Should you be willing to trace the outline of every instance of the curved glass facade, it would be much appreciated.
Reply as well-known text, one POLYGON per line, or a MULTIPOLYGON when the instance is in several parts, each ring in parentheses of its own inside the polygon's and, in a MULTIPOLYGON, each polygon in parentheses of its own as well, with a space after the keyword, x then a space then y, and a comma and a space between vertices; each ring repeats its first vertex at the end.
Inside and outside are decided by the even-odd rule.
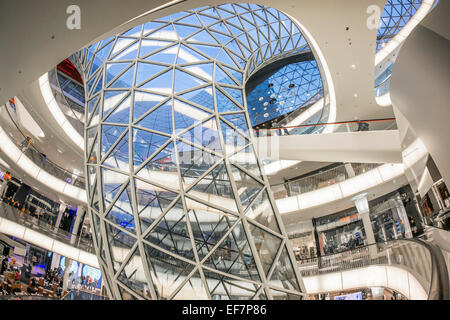
POLYGON ((280 11, 258 5, 235 4, 199 8, 152 21, 90 46, 74 56, 83 72, 86 91, 86 168, 90 211, 95 232, 94 241, 106 284, 114 298, 191 299, 300 299, 303 295, 302 282, 294 265, 294 259, 268 183, 260 168, 261 164, 252 146, 245 86, 247 79, 262 66, 282 58, 311 50, 296 25, 280 11))
POLYGON ((377 52, 382 49, 384 45, 388 42, 405 26, 421 5, 423 0, 388 0, 386 4, 382 13, 377 35, 377 41, 376 50, 377 52))

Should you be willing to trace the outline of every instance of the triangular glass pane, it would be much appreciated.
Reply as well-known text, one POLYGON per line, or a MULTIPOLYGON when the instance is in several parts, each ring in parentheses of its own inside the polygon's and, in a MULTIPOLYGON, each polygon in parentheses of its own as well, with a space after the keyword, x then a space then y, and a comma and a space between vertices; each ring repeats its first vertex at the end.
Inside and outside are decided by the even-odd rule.
POLYGON ((147 92, 135 91, 134 94, 133 118, 133 121, 135 121, 139 118, 145 113, 150 110, 158 104, 162 102, 162 101, 167 98, 164 96, 153 94, 147 92))
POLYGON ((262 189, 263 185, 252 177, 243 171, 237 168, 236 166, 232 165, 231 167, 232 169, 234 180, 236 184, 241 202, 244 209, 244 211, 262 189))
POLYGON ((277 262, 273 273, 270 282, 275 286, 282 288, 299 292, 301 292, 300 286, 298 282, 295 274, 294 267, 289 257, 288 252, 285 245, 282 250, 281 254, 277 262))
POLYGON ((233 274, 242 278, 257 281, 261 281, 259 275, 248 240, 241 222, 239 222, 233 229, 233 230, 221 243, 214 253, 208 257, 204 263, 208 267, 227 273, 233 274))
POLYGON ((174 101, 174 109, 175 133, 179 132, 184 129, 189 127, 196 123, 201 122, 211 115, 210 114, 200 109, 193 106, 180 101, 176 99, 174 101))
POLYGON ((224 141, 227 152, 229 154, 233 153, 242 147, 250 143, 250 141, 223 121, 221 121, 221 128, 224 141))
POLYGON ((173 188, 179 189, 179 181, 177 171, 177 162, 173 142, 171 142, 148 162, 141 170, 137 172, 137 176, 150 181, 154 181, 161 185, 165 185, 169 186, 173 188))
POLYGON ((194 144, 198 144, 220 154, 222 153, 222 148, 219 137, 217 127, 216 118, 214 117, 196 126, 180 136, 182 138, 194 144))
POLYGON ((195 75, 205 79, 208 81, 212 81, 213 70, 214 64, 212 63, 203 63, 201 64, 197 64, 189 66, 184 66, 183 69, 189 71, 195 75))
POLYGON ((237 212, 237 208, 232 188, 226 168, 225 163, 221 161, 215 168, 192 187, 187 193, 188 194, 207 201, 215 205, 237 212))
POLYGON ((112 109, 116 107, 129 92, 130 91, 117 91, 113 90, 115 91, 105 91, 104 93, 103 106, 102 118, 104 118, 112 109))
POLYGON ((102 139, 101 152, 102 158, 103 158, 105 154, 109 151, 111 147, 123 133, 127 128, 127 127, 118 126, 110 125, 102 125, 102 139))
POLYGON ((174 26, 180 38, 185 39, 191 35, 192 34, 200 30, 200 28, 198 27, 189 26, 176 23, 174 23, 174 26))
POLYGON ((89 116, 92 112, 93 108, 97 106, 97 102, 98 102, 99 95, 97 95, 88 102, 88 114, 89 116))
POLYGON ((227 64, 233 67, 235 67, 239 68, 240 66, 235 63, 229 55, 226 50, 222 50, 219 55, 217 59, 218 60, 223 64, 227 64))
POLYGON ((114 48, 111 53, 110 56, 110 58, 123 49, 127 47, 137 39, 118 37, 115 43, 114 48))
POLYGON ((170 139, 169 137, 146 131, 133 128, 133 161, 135 169, 151 156, 170 139))
POLYGON ((240 85, 243 83, 243 77, 241 72, 235 70, 224 65, 223 64, 223 69, 227 71, 238 81, 237 84, 240 85))
POLYGON ((181 199, 179 199, 173 207, 168 210, 156 226, 145 236, 144 240, 152 243, 157 246, 190 260, 194 261, 195 259, 191 241, 187 229, 187 223, 181 199))
POLYGON ((180 69, 175 69, 174 86, 174 91, 175 93, 189 89, 195 87, 205 84, 206 82, 200 79, 185 72, 178 70, 180 69))
MULTIPOLYGON (((127 263, 118 277, 118 280, 131 290, 141 297, 145 297, 149 298, 150 292, 145 275, 143 261, 138 249, 140 247, 137 247, 127 263)), ((122 299, 124 296, 122 293, 122 299)))
POLYGON ((168 48, 153 54, 145 58, 146 61, 153 62, 157 62, 169 64, 173 64, 175 61, 176 57, 178 53, 178 45, 175 45, 168 48))
POLYGON ((182 44, 180 46, 179 54, 178 52, 177 64, 190 63, 195 63, 200 62, 209 61, 209 59, 201 55, 195 51, 182 44))
POLYGON ((201 23, 198 19, 195 13, 194 14, 187 16, 177 21, 177 22, 182 23, 190 24, 196 26, 200 26, 201 24, 201 23))
POLYGON ((232 88, 225 86, 220 86, 221 90, 222 89, 237 101, 240 107, 241 106, 243 109, 243 98, 242 89, 238 89, 232 88))
POLYGON ((190 43, 189 45, 193 48, 197 49, 200 52, 208 56, 212 59, 215 59, 218 55, 222 47, 218 46, 205 45, 190 43))
MULTIPOLYGON (((225 34, 214 31, 213 31, 210 29, 209 28, 210 33, 219 40, 219 41, 221 45, 225 45, 230 41, 233 39, 228 35, 225 35, 225 34)), ((220 59, 221 55, 219 55, 218 60, 223 61, 220 59)))
POLYGON ((178 259, 152 247, 144 243, 144 248, 146 255, 147 263, 158 297, 158 299, 168 299, 172 294, 181 284, 192 271, 195 267, 194 265, 178 259))
POLYGON ((130 63, 128 62, 125 62, 121 63, 107 63, 106 66, 106 82, 108 85, 110 81, 124 70, 125 70, 126 67, 130 66, 130 63))
POLYGON ((230 122, 246 136, 248 136, 248 125, 246 120, 245 113, 241 112, 243 113, 237 113, 226 115, 222 115, 223 118, 230 122))
POLYGON ((241 150, 229 158, 231 163, 234 163, 239 165, 246 170, 255 176, 263 180, 259 166, 256 158, 255 153, 253 146, 247 146, 247 147, 241 150))
POLYGON ((201 278, 199 271, 196 271, 191 277, 172 299, 175 300, 207 300, 208 298, 207 291, 201 278))
POLYGON ((88 126, 93 126, 98 124, 100 119, 99 114, 99 112, 100 108, 98 103, 97 106, 94 110, 89 121, 88 126))
POLYGON ((223 112, 238 111, 242 111, 242 109, 237 106, 233 101, 223 94, 220 90, 216 88, 216 92, 217 108, 218 112, 223 112))
POLYGON ((146 36, 155 30, 165 25, 167 23, 163 22, 151 21, 144 24, 144 28, 143 35, 146 36))
POLYGON ((253 239, 255 246, 260 258, 263 269, 266 275, 267 276, 278 252, 282 243, 282 239, 250 223, 249 224, 249 229, 253 239))
POLYGON ((102 177, 101 184, 102 182, 103 201, 103 205, 105 209, 107 206, 117 194, 124 183, 128 180, 129 176, 124 174, 118 173, 118 172, 103 168, 101 168, 101 173, 102 177))
POLYGON ((203 270, 210 293, 213 300, 251 300, 255 294, 258 289, 258 286, 252 283, 241 280, 236 280, 233 278, 229 277, 210 271, 204 268, 203 270))
POLYGON ((185 143, 177 140, 177 146, 179 157, 180 167, 180 171, 183 181, 186 185, 190 185, 192 183, 205 172, 215 163, 221 158, 194 146, 185 143))
POLYGON ((217 45, 219 43, 205 30, 203 30, 198 33, 186 39, 186 41, 190 42, 194 42, 209 43, 217 45))
POLYGON ((166 69, 168 67, 159 65, 141 62, 138 62, 138 67, 136 77, 136 86, 139 86, 141 83, 157 74, 162 71, 166 69))
POLYGON ((180 95, 179 96, 198 105, 200 105, 204 107, 213 111, 214 111, 214 102, 212 92, 212 86, 208 86, 203 88, 194 90, 180 95))
POLYGON ((114 271, 117 272, 121 264, 130 251, 133 246, 137 240, 135 238, 128 234, 115 227, 109 223, 105 223, 106 233, 108 240, 114 271))
POLYGON ((172 41, 178 40, 178 37, 176 32, 172 24, 170 24, 166 26, 151 33, 147 35, 148 38, 152 38, 166 40, 174 40, 172 41))
POLYGON ((134 65, 126 71, 113 82, 108 86, 111 88, 127 88, 132 87, 133 83, 134 69, 134 65))
MULTIPOLYGON (((106 214, 105 218, 111 222, 133 233, 136 233, 136 229, 133 212, 131 198, 131 189, 129 183, 126 188, 122 191, 118 198, 114 203, 110 211, 106 214)), ((110 202, 110 199, 105 199, 105 202, 110 202)))
POLYGON ((117 168, 124 171, 129 171, 129 144, 128 146, 129 136, 128 131, 116 145, 105 160, 104 159, 103 165, 114 168, 117 168))
POLYGON ((170 69, 170 70, 147 82, 139 88, 144 88, 160 93, 166 94, 170 94, 172 93, 173 69, 170 69))
POLYGON ((168 134, 172 134, 173 129, 172 124, 172 100, 169 101, 155 109, 138 122, 137 121, 137 125, 139 126, 168 134))
POLYGON ((168 207, 178 195, 178 194, 153 185, 145 182, 139 179, 135 179, 135 185, 137 205, 137 209, 139 217, 141 228, 141 232, 144 232, 168 207))
POLYGON ((130 115, 130 107, 131 101, 130 96, 123 101, 115 109, 104 121, 104 122, 115 123, 120 123, 127 124, 129 123, 130 115))
POLYGON ((267 190, 264 190, 253 203, 249 208, 246 214, 247 217, 269 228, 275 232, 281 235, 281 232, 272 206, 270 202, 267 190))
MULTIPOLYGON (((115 41, 111 41, 111 42, 102 48, 98 51, 97 50, 96 57, 97 57, 104 61, 105 61, 107 57, 114 42, 115 41)), ((101 44, 101 45, 102 46, 104 43, 101 44)))
POLYGON ((102 73, 99 79, 99 80, 95 86, 95 88, 91 94, 92 97, 94 95, 102 89, 103 85, 103 75, 102 73))
POLYGON ((194 241, 196 245, 196 249, 201 261, 209 252, 222 238, 229 229, 233 226, 237 219, 237 217, 233 215, 196 201, 186 198, 186 203, 189 211, 188 213, 192 231, 194 236, 194 241))
POLYGON ((156 40, 142 39, 141 44, 139 56, 141 58, 157 50, 170 45, 171 44, 173 44, 173 42, 169 41, 156 40))
POLYGON ((139 41, 137 41, 135 42, 123 51, 111 59, 112 61, 125 60, 132 60, 136 59, 138 51, 139 41))
POLYGON ((218 65, 216 65, 215 70, 215 81, 221 83, 229 84, 232 85, 236 85, 236 84, 218 65))

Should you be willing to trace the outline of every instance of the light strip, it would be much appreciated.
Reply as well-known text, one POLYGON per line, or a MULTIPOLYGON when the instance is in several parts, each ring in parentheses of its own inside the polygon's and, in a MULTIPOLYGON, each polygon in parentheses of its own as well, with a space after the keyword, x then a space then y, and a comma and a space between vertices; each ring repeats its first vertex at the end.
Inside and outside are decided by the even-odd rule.
POLYGON ((319 206, 334 201, 346 198, 389 181, 404 174, 406 170, 410 168, 427 154, 427 150, 419 138, 406 149, 402 153, 403 163, 399 164, 385 164, 360 175, 348 179, 330 186, 305 193, 281 199, 275 200, 280 213, 283 214, 290 213, 313 207, 319 206))
POLYGON ((49 81, 48 73, 46 73, 39 78, 39 84, 42 96, 50 112, 55 120, 60 126, 69 138, 82 150, 84 150, 84 140, 73 127, 70 123, 66 118, 55 99, 49 81))

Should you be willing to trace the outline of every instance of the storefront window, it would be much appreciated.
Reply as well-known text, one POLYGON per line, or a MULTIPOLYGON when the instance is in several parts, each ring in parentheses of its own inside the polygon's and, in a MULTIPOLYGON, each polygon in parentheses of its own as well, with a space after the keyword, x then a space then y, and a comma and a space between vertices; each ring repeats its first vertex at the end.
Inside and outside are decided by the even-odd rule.
MULTIPOLYGON (((74 275, 77 275, 78 273, 79 262, 72 260, 72 264, 70 270, 74 275)), ((65 256, 61 257, 59 265, 64 273, 65 267, 65 256)))

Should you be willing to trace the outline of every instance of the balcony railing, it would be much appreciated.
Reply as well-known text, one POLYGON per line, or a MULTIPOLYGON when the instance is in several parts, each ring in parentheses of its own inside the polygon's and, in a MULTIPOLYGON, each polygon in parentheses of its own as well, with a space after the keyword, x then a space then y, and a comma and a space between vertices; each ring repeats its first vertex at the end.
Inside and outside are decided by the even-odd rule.
POLYGON ((15 208, 3 202, 0 202, 0 217, 4 218, 22 225, 25 227, 32 229, 53 239, 58 240, 84 251, 95 254, 92 238, 88 235, 84 234, 78 236, 69 232, 57 228, 57 230, 46 221, 38 219, 15 208))
POLYGON ((306 260, 298 260, 298 266, 299 270, 303 277, 314 276, 329 273, 338 272, 376 265, 386 265, 399 267, 411 273, 428 293, 428 299, 448 300, 449 288, 448 271, 446 266, 441 264, 442 254, 437 247, 423 241, 417 240, 405 239, 373 244, 357 248, 344 252, 306 260))
POLYGON ((85 178, 81 176, 76 176, 71 172, 64 169, 59 166, 45 157, 46 156, 35 148, 31 142, 28 146, 24 146, 23 143, 28 138, 20 129, 11 115, 9 110, 6 107, 7 112, 12 123, 13 123, 19 134, 17 135, 10 135, 11 140, 31 161, 51 175, 57 178, 84 190, 85 188, 85 178))
MULTIPOLYGON (((341 182, 351 177, 348 172, 344 164, 337 166, 329 169, 310 175, 287 181, 284 183, 271 186, 274 190, 274 195, 276 199, 284 198, 288 196, 292 196, 312 191, 341 182)), ((351 166, 356 176, 373 169, 381 165, 376 163, 350 163, 351 166)))
POLYGON ((365 131, 388 130, 396 130, 397 126, 395 118, 386 118, 382 119, 355 120, 325 123, 311 124, 307 124, 292 126, 288 126, 265 129, 254 129, 255 135, 257 137, 283 136, 288 135, 307 134, 311 134, 311 130, 303 130, 305 131, 293 130, 299 128, 309 128, 314 129, 314 134, 318 134, 327 126, 333 125, 335 128, 334 132, 352 132, 365 131))

